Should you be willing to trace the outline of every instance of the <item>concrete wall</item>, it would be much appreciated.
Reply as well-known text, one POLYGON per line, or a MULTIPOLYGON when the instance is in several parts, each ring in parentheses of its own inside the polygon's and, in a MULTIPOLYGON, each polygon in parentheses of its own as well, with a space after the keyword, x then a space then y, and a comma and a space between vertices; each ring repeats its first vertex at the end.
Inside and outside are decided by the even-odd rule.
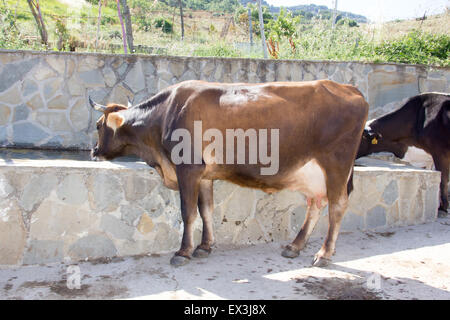
POLYGON ((170 85, 187 79, 199 79, 224 82, 242 82, 293 81, 328 79, 355 85, 363 92, 371 107, 370 118, 379 116, 399 106, 407 98, 416 94, 429 91, 450 92, 450 69, 408 65, 354 63, 356 62, 290 61, 177 57, 91 54, 46 52, 14 51, 0 50, 0 146, 16 146, 89 149, 95 139, 95 121, 100 115, 87 107, 88 94, 101 103, 115 102, 127 104, 127 96, 136 104, 170 85))
MULTIPOLYGON (((68 262, 92 258, 158 253, 177 250, 180 244, 182 225, 178 192, 171 191, 164 187, 156 171, 141 163, 100 162, 61 160, 25 160, 17 158, 0 160, 0 265, 37 264, 64 261, 68 262)), ((436 219, 438 205, 439 173, 396 165, 381 165, 377 162, 370 167, 355 167, 354 190, 351 196, 349 208, 343 222, 342 231, 351 231, 422 223, 436 219)), ((305 198, 299 193, 286 191, 273 195, 223 182, 218 181, 214 183, 215 197, 214 225, 217 244, 251 244, 275 241, 292 241, 302 224, 306 211, 305 198)), ((313 236, 326 235, 328 215, 325 209, 313 236)), ((195 229, 195 241, 199 244, 201 236, 201 219, 197 218, 195 229)))

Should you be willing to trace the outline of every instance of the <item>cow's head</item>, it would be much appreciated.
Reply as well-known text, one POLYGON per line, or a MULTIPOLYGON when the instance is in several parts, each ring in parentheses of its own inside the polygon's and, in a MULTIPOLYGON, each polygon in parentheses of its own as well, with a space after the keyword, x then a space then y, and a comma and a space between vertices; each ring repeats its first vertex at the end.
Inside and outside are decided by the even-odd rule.
POLYGON ((372 125, 373 121, 369 121, 366 126, 363 132, 360 146, 358 151, 357 158, 363 157, 369 155, 373 153, 384 152, 388 152, 392 153, 399 158, 403 158, 407 150, 407 146, 399 141, 394 140, 387 138, 381 133, 377 130, 374 130, 372 125))
POLYGON ((125 118, 122 111, 128 109, 125 106, 117 104, 110 104, 106 106, 96 103, 89 97, 89 102, 92 108, 103 113, 96 123, 96 126, 99 138, 97 143, 91 152, 92 158, 96 160, 102 159, 109 160, 126 154, 126 150, 128 146, 128 135, 125 123, 125 118))

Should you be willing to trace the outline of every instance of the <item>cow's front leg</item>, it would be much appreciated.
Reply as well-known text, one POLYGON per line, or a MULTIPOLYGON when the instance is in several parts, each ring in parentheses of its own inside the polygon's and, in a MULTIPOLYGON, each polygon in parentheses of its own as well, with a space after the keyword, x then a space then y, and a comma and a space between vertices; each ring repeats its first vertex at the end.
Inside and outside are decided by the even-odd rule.
POLYGON ((450 165, 449 160, 436 157, 433 157, 436 170, 441 172, 440 195, 440 204, 438 212, 438 217, 442 218, 446 217, 448 213, 448 209, 449 205, 448 199, 449 165, 450 165))
POLYGON ((282 256, 288 258, 294 258, 298 256, 300 251, 306 246, 307 242, 317 223, 320 217, 322 202, 320 197, 314 199, 309 197, 307 200, 308 206, 306 215, 305 220, 302 227, 294 241, 283 250, 282 256))
POLYGON ((197 258, 204 258, 208 257, 211 252, 211 247, 214 243, 213 226, 213 212, 214 208, 213 191, 213 180, 201 180, 200 185, 199 191, 198 206, 203 225, 202 238, 201 244, 194 250, 193 256, 197 258))
POLYGON ((176 252, 170 263, 175 266, 181 266, 187 264, 190 260, 194 245, 193 234, 193 227, 197 214, 197 207, 201 175, 201 169, 196 166, 179 165, 176 169, 177 178, 180 192, 181 213, 184 227, 182 241, 180 250, 176 252))

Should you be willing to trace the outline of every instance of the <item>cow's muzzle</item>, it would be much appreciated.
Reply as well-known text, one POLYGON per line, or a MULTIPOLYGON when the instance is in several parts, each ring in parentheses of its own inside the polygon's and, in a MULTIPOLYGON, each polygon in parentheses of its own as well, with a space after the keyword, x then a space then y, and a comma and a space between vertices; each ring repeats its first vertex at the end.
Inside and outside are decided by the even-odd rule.
POLYGON ((95 146, 91 151, 91 159, 94 161, 98 161, 99 159, 99 151, 97 146, 95 146))

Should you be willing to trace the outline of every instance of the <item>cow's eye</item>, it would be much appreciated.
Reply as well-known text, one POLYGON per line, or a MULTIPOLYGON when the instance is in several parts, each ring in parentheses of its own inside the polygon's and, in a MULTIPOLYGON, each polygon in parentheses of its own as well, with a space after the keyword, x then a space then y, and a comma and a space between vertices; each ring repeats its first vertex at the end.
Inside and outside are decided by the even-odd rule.
POLYGON ((101 126, 100 123, 96 123, 98 124, 96 126, 97 130, 99 130, 101 126))

